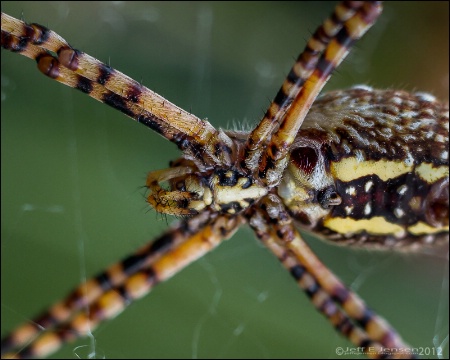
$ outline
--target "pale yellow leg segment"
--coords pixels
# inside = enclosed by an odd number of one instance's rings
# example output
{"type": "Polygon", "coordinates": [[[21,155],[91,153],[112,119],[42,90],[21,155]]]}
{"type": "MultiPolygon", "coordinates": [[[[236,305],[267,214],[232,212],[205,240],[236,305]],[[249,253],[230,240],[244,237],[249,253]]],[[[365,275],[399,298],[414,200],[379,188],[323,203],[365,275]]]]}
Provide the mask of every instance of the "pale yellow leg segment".
{"type": "Polygon", "coordinates": [[[95,99],[108,104],[156,131],[183,149],[186,138],[206,151],[197,151],[198,155],[203,157],[206,164],[218,164],[223,163],[231,165],[232,142],[224,132],[216,130],[209,122],[189,113],[122,73],[104,64],[98,60],[80,51],[74,49],[56,33],[36,24],[27,24],[6,14],[2,13],[1,17],[2,31],[2,47],[19,53],[37,60],[39,69],[46,75],[60,82],[83,91],[95,99]],[[47,50],[57,54],[57,58],[47,54],[47,50]]]}
{"type": "Polygon", "coordinates": [[[180,244],[210,222],[210,213],[204,212],[169,230],[159,237],[145,245],[129,256],[114,264],[77,287],[62,300],[51,306],[48,311],[34,318],[29,322],[18,327],[2,340],[2,353],[10,352],[14,349],[19,349],[38,337],[40,333],[60,327],[82,309],[86,309],[108,290],[121,287],[126,280],[142,268],[149,267],[166,252],[180,244]]]}
{"type": "MultiPolygon", "coordinates": [[[[250,217],[249,223],[262,240],[286,266],[291,264],[295,267],[289,267],[291,274],[311,297],[313,304],[328,317],[327,310],[322,309],[324,302],[327,298],[331,298],[335,304],[344,312],[336,316],[349,320],[352,324],[349,329],[346,323],[345,331],[340,331],[358,346],[370,347],[373,343],[374,351],[370,356],[376,359],[385,355],[377,351],[378,347],[408,349],[408,347],[394,329],[383,319],[370,310],[360,297],[346,288],[344,284],[321,262],[304,241],[293,225],[293,220],[284,208],[277,208],[277,200],[273,197],[265,199],[263,207],[250,217]],[[354,325],[359,327],[364,333],[350,331],[354,325]],[[317,291],[317,287],[308,287],[316,283],[324,293],[317,291]],[[361,336],[366,335],[367,339],[361,336]]],[[[409,353],[395,353],[390,358],[411,358],[409,353]]],[[[337,311],[331,307],[332,312],[337,311]]]]}
{"type": "Polygon", "coordinates": [[[170,278],[178,272],[219,245],[224,239],[228,239],[244,221],[242,218],[226,216],[210,216],[210,224],[155,260],[150,266],[144,267],[125,280],[122,286],[108,291],[101,296],[93,303],[89,307],[87,311],[80,311],[69,322],[57,329],[46,332],[39,337],[26,347],[15,353],[2,354],[4,358],[39,358],[46,357],[56,351],[65,343],[90,334],[102,321],[113,318],[122,312],[131,302],[148,294],[155,285],[170,278]]]}
{"type": "Polygon", "coordinates": [[[263,243],[279,260],[283,265],[294,277],[300,287],[307,293],[316,309],[326,317],[334,327],[352,342],[357,348],[363,344],[372,346],[370,347],[381,348],[380,344],[371,340],[366,332],[362,329],[354,324],[345,312],[335,303],[330,294],[320,287],[313,275],[308,272],[292,254],[292,253],[282,246],[276,240],[277,236],[273,229],[270,229],[263,220],[263,216],[257,213],[250,219],[250,225],[254,225],[258,224],[257,227],[253,227],[258,237],[263,243]]]}
{"type": "Polygon", "coordinates": [[[328,293],[338,297],[342,296],[342,302],[341,306],[351,319],[357,322],[363,319],[366,323],[364,330],[372,341],[380,343],[382,346],[390,348],[408,348],[408,346],[389,324],[382,318],[372,312],[367,313],[368,307],[359,296],[348,290],[336,276],[318,259],[293,226],[289,226],[290,240],[285,243],[286,248],[289,249],[299,262],[315,277],[322,288],[328,293]]]}
{"type": "Polygon", "coordinates": [[[342,61],[346,57],[353,42],[359,39],[372,25],[380,14],[382,9],[379,3],[370,3],[366,2],[356,13],[345,22],[343,27],[330,42],[319,60],[316,67],[312,73],[305,81],[304,85],[299,92],[288,109],[277,131],[273,134],[264,154],[264,158],[260,164],[260,172],[266,171],[265,180],[268,186],[276,186],[287,164],[285,160],[290,150],[290,148],[303,122],[312,105],[334,70],[342,61]]]}
{"type": "Polygon", "coordinates": [[[333,14],[328,18],[324,22],[315,32],[308,42],[303,52],[301,53],[271,104],[264,117],[256,128],[251,133],[246,143],[244,156],[246,167],[253,172],[257,170],[258,166],[258,160],[267,142],[285,114],[286,110],[294,99],[298,96],[306,81],[312,74],[322,53],[331,39],[341,30],[345,22],[355,14],[355,12],[364,4],[361,2],[349,2],[345,3],[339,3],[336,7],[333,14]]]}

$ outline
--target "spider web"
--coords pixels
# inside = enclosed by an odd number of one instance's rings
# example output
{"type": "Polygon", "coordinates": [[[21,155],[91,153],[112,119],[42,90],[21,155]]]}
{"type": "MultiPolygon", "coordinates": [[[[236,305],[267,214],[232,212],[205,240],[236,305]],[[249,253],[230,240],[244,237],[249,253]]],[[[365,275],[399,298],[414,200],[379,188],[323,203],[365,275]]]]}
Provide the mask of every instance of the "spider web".
{"type": "MultiPolygon", "coordinates": [[[[78,283],[161,233],[167,224],[152,211],[147,211],[140,187],[145,181],[146,171],[167,167],[168,161],[178,156],[176,149],[154,134],[79,93],[41,77],[29,60],[2,52],[2,335],[20,322],[26,321],[78,283]]],[[[330,12],[332,6],[263,4],[257,7],[246,3],[232,8],[220,3],[191,5],[104,3],[86,4],[54,3],[1,3],[4,11],[18,17],[23,9],[26,20],[47,25],[68,39],[76,47],[99,58],[138,80],[180,106],[210,120],[216,126],[229,127],[246,121],[251,124],[259,119],[310,31],[330,12]]],[[[57,355],[65,357],[132,357],[336,357],[335,348],[349,346],[314,309],[286,272],[269,253],[255,242],[250,231],[244,229],[215,251],[168,282],[158,286],[150,296],[134,304],[116,319],[101,326],[92,337],[67,346],[57,355]]],[[[321,258],[374,308],[394,325],[408,342],[418,347],[443,346],[443,358],[448,357],[448,261],[446,256],[369,253],[334,247],[317,241],[309,241],[321,258]]],[[[449,13],[441,9],[432,10],[427,6],[417,9],[394,8],[386,11],[378,30],[371,31],[331,82],[332,89],[369,81],[380,88],[395,85],[434,92],[441,98],[448,98],[447,47],[448,24],[438,25],[439,14],[449,13]],[[395,45],[405,38],[429,45],[427,54],[404,54],[416,44],[395,45]],[[424,13],[429,10],[434,25],[425,22],[431,40],[427,43],[421,21],[400,18],[424,13]],[[419,35],[405,36],[395,21],[418,24],[419,35]],[[391,61],[402,56],[416,60],[418,65],[410,66],[411,76],[404,73],[409,64],[391,61]],[[427,64],[430,57],[436,61],[422,76],[417,67],[427,64]],[[383,44],[392,33],[394,45],[383,44]]]]}

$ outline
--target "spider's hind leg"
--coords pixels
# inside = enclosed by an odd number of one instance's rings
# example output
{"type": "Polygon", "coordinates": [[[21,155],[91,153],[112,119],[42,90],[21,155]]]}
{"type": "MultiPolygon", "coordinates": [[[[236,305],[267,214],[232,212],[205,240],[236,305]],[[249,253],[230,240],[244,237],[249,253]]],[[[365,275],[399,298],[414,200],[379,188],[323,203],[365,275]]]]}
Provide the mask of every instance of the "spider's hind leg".
{"type": "Polygon", "coordinates": [[[269,196],[262,202],[261,207],[247,214],[248,221],[258,237],[277,257],[288,270],[298,284],[306,293],[315,307],[323,314],[338,331],[356,346],[363,348],[365,353],[372,358],[410,358],[415,356],[409,352],[400,350],[396,353],[396,349],[406,349],[410,348],[393,328],[387,322],[368,307],[360,297],[345,286],[315,255],[295,228],[291,217],[284,209],[278,206],[282,201],[276,201],[275,196],[269,196]],[[386,349],[393,352],[386,354],[386,349]]]}
{"type": "Polygon", "coordinates": [[[44,358],[58,350],[63,344],[88,335],[102,322],[115,317],[134,301],[146,295],[159,283],[166,280],[219,245],[222,241],[229,238],[245,220],[241,217],[225,215],[204,211],[202,213],[178,224],[153,242],[146,245],[130,256],[111,266],[105,271],[82,284],[61,301],[56,304],[47,312],[29,322],[21,325],[1,341],[1,358],[44,358]]]}

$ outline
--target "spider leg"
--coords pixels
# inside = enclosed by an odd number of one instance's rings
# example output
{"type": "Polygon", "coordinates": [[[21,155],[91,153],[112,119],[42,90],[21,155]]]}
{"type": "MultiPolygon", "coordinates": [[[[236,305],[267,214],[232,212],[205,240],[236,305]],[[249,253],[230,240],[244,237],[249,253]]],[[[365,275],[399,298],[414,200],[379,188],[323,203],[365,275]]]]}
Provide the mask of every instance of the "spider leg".
{"type": "Polygon", "coordinates": [[[351,19],[355,17],[356,12],[361,11],[364,2],[359,2],[343,1],[337,5],[331,16],[324,21],[322,25],[318,27],[307,43],[305,49],[298,57],[274,99],[267,110],[263,118],[258,125],[251,133],[245,145],[244,155],[241,167],[249,169],[252,173],[258,169],[258,161],[263,151],[267,141],[269,141],[273,133],[285,114],[286,110],[299,94],[305,83],[311,76],[316,67],[323,52],[330,42],[347,23],[351,19]]]}
{"type": "Polygon", "coordinates": [[[362,346],[369,347],[380,346],[380,344],[372,341],[369,337],[366,332],[354,324],[344,311],[339,308],[333,299],[318,283],[316,278],[288,251],[275,240],[277,236],[274,232],[274,229],[270,229],[265,221],[262,211],[258,211],[251,215],[249,222],[255,233],[264,245],[272,252],[295,279],[299,286],[303,289],[318,311],[322,313],[331,323],[335,328],[357,346],[362,346]]]}
{"type": "Polygon", "coordinates": [[[365,2],[363,6],[356,11],[355,15],[345,22],[344,26],[329,43],[320,58],[314,70],[287,111],[281,122],[279,127],[273,135],[267,147],[260,165],[260,176],[263,177],[268,185],[272,186],[278,183],[280,177],[288,163],[288,159],[287,155],[294,140],[310,108],[331,75],[333,71],[347,55],[351,46],[371,27],[381,13],[382,8],[380,2],[365,2]]]}
{"type": "Polygon", "coordinates": [[[2,13],[1,18],[2,33],[1,42],[2,47],[36,60],[40,71],[51,78],[71,87],[78,89],[99,101],[111,106],[162,135],[167,139],[173,142],[183,151],[188,147],[199,147],[193,152],[202,158],[205,164],[231,164],[231,155],[234,151],[231,140],[223,131],[217,130],[207,121],[201,119],[178,107],[133,79],[90,56],[78,50],[74,49],[62,38],[54,32],[38,24],[29,24],[2,13]]]}
{"type": "MultiPolygon", "coordinates": [[[[279,211],[276,219],[272,211],[270,202],[266,201],[256,215],[250,215],[249,223],[263,243],[277,256],[288,269],[301,288],[305,290],[316,308],[327,317],[332,324],[346,337],[358,347],[363,347],[370,357],[379,358],[387,355],[379,351],[384,348],[391,349],[397,348],[404,349],[409,348],[393,328],[382,318],[369,309],[362,299],[350,290],[318,259],[295,228],[292,220],[286,211],[279,211]]],[[[389,356],[411,358],[412,354],[406,353],[393,353],[389,356]]]]}
{"type": "Polygon", "coordinates": [[[382,8],[380,2],[360,2],[344,1],[337,6],[333,14],[314,34],[292,68],[286,80],[260,123],[252,132],[246,144],[244,152],[244,161],[240,164],[253,172],[259,168],[259,177],[269,186],[277,185],[287,164],[287,155],[294,140],[310,108],[333,71],[341,62],[345,58],[354,42],[360,38],[372,25],[381,13],[382,8]]]}
{"type": "Polygon", "coordinates": [[[134,301],[146,295],[159,283],[168,279],[196,260],[215,248],[224,240],[229,238],[245,220],[241,217],[233,217],[205,211],[201,214],[183,222],[154,241],[144,246],[135,253],[79,286],[64,299],[51,307],[49,311],[30,322],[19,327],[2,340],[1,348],[2,358],[42,358],[54,353],[65,343],[90,334],[101,322],[115,317],[134,301]]]}

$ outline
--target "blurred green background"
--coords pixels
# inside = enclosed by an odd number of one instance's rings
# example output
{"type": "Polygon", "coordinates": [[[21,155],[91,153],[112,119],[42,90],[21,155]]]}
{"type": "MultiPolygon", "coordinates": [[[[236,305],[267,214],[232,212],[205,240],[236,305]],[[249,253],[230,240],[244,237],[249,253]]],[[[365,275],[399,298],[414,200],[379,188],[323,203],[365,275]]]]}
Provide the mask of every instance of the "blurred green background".
{"type": "MultiPolygon", "coordinates": [[[[175,146],[119,113],[71,89],[43,77],[29,59],[2,50],[1,162],[2,280],[2,335],[63,296],[85,276],[94,274],[159,234],[172,220],[163,218],[145,205],[143,185],[148,171],[167,167],[169,160],[179,156],[175,146]]],[[[214,126],[241,128],[257,123],[310,34],[331,11],[335,3],[257,2],[230,3],[188,2],[177,3],[107,2],[2,2],[2,12],[50,27],[76,47],[124,72],[175,103],[201,117],[207,117],[214,126]]],[[[243,229],[217,250],[153,291],[151,295],[134,304],[116,319],[103,325],[94,333],[98,358],[334,358],[336,346],[352,346],[336,333],[316,311],[276,259],[257,243],[248,229],[243,229]]],[[[365,299],[369,305],[390,321],[410,344],[420,348],[438,345],[448,336],[448,254],[421,255],[368,252],[336,247],[313,239],[311,245],[328,266],[365,299]]],[[[337,71],[327,89],[343,88],[362,82],[376,87],[428,91],[448,102],[448,2],[414,2],[410,3],[387,3],[382,17],[337,71]]],[[[87,358],[87,339],[65,347],[56,357],[87,358]]],[[[448,357],[448,345],[445,341],[444,357],[448,357]]]]}

